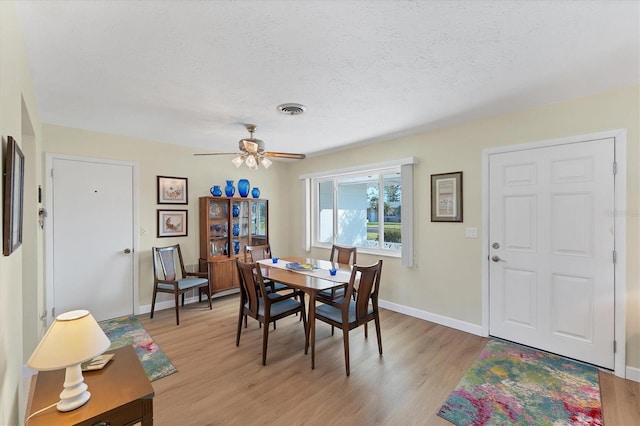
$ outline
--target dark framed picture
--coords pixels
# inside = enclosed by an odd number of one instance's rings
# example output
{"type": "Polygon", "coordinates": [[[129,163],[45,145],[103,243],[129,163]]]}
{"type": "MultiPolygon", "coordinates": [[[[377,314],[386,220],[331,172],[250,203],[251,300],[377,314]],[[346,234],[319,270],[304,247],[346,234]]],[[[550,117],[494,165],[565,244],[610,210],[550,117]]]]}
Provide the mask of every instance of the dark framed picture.
{"type": "Polygon", "coordinates": [[[457,172],[435,174],[431,175],[431,222],[463,222],[463,198],[462,183],[463,171],[457,172]]]}
{"type": "Polygon", "coordinates": [[[188,178],[161,176],[157,176],[157,204],[188,204],[188,178]]]}
{"type": "Polygon", "coordinates": [[[24,171],[25,165],[24,156],[16,141],[10,136],[8,136],[7,150],[6,155],[6,165],[4,177],[3,224],[3,252],[4,256],[8,256],[20,246],[22,242],[23,214],[24,180],[24,171]]]}
{"type": "Polygon", "coordinates": [[[157,209],[157,237],[176,237],[187,236],[188,224],[188,210],[165,210],[157,209]]]}

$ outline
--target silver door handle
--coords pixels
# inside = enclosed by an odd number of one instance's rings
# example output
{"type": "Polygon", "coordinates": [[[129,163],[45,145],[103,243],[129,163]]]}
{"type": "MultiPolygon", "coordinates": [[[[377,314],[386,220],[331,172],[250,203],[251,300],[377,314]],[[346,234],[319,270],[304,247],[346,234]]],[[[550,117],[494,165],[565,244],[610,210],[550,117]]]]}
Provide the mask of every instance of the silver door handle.
{"type": "Polygon", "coordinates": [[[502,259],[497,255],[495,255],[491,257],[491,260],[494,262],[506,262],[506,261],[502,259]]]}

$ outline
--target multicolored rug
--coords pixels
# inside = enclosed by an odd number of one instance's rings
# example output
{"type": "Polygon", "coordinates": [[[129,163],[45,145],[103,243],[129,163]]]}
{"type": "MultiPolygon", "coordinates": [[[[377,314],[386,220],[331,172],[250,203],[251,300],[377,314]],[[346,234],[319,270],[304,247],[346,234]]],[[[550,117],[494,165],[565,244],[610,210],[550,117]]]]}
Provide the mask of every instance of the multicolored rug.
{"type": "Polygon", "coordinates": [[[598,374],[596,368],[555,355],[506,342],[491,339],[486,345],[479,357],[471,366],[439,411],[438,415],[457,425],[572,425],[603,425],[598,374]]]}
{"type": "Polygon", "coordinates": [[[115,349],[132,344],[150,381],[154,381],[167,376],[178,371],[149,335],[135,316],[125,316],[117,318],[98,322],[112,343],[109,349],[115,349]]]}

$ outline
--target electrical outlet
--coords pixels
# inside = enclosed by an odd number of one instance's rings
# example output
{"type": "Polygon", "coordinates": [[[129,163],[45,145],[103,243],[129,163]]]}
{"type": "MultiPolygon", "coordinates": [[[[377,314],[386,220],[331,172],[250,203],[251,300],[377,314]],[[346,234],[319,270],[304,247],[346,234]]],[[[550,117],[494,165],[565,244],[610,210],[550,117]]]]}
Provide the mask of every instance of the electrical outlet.
{"type": "Polygon", "coordinates": [[[476,239],[478,238],[477,229],[478,228],[472,227],[467,227],[469,228],[465,228],[465,238],[469,238],[476,239]]]}
{"type": "Polygon", "coordinates": [[[147,233],[147,229],[144,227],[140,227],[140,234],[141,236],[145,236],[147,233]]]}

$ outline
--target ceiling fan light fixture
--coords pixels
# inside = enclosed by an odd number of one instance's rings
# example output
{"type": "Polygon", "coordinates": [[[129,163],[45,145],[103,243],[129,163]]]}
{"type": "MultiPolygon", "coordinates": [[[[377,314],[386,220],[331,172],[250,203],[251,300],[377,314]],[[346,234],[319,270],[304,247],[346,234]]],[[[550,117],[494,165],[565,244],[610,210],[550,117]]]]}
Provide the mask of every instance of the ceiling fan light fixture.
{"type": "Polygon", "coordinates": [[[263,165],[265,169],[267,169],[272,165],[272,161],[265,157],[263,157],[259,159],[262,165],[263,165]]]}
{"type": "Polygon", "coordinates": [[[238,168],[242,165],[245,159],[244,156],[240,155],[238,155],[238,156],[232,159],[232,162],[235,167],[238,168]]]}
{"type": "Polygon", "coordinates": [[[250,169],[254,170],[258,168],[257,162],[255,156],[256,155],[248,155],[246,159],[246,164],[250,169]]]}

